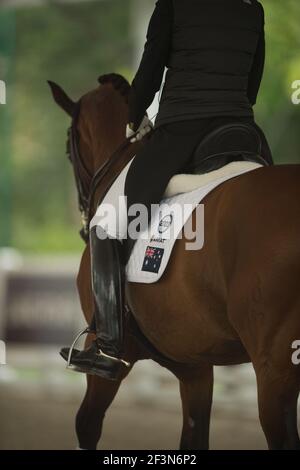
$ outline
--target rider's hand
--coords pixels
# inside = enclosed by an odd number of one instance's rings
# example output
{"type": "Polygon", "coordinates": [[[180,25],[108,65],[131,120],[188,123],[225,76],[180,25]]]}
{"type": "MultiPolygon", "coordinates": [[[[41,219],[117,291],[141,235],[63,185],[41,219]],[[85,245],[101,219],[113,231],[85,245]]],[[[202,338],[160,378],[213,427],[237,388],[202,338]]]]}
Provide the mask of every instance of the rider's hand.
{"type": "Polygon", "coordinates": [[[143,139],[143,137],[153,129],[153,124],[151,120],[145,115],[139,127],[136,132],[132,129],[133,125],[132,123],[127,124],[126,131],[126,138],[129,138],[134,135],[130,141],[132,143],[134,143],[143,139]]]}

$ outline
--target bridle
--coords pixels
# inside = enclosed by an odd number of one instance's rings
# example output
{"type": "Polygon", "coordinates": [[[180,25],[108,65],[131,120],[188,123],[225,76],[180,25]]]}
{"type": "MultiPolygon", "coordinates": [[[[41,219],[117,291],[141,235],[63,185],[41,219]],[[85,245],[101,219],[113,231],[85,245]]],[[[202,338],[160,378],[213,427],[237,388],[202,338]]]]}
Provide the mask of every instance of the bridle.
{"type": "Polygon", "coordinates": [[[73,167],[78,197],[78,204],[81,215],[82,227],[80,234],[83,239],[87,242],[88,234],[88,218],[90,203],[90,189],[93,176],[86,166],[79,150],[79,134],[77,128],[77,115],[72,121],[71,127],[68,130],[67,148],[66,153],[73,167]],[[82,175],[84,175],[84,180],[82,176],[82,175]]]}
{"type": "Polygon", "coordinates": [[[80,100],[76,105],[76,110],[73,117],[71,126],[68,130],[67,150],[66,152],[71,163],[72,163],[78,195],[78,204],[81,215],[82,227],[80,234],[83,240],[87,243],[89,239],[89,226],[92,216],[92,211],[95,192],[102,180],[108,173],[112,166],[120,157],[123,153],[131,144],[129,139],[125,139],[124,141],[110,157],[102,164],[95,174],[92,174],[90,170],[86,167],[83,156],[81,154],[79,147],[80,136],[77,127],[80,110],[80,100]]]}

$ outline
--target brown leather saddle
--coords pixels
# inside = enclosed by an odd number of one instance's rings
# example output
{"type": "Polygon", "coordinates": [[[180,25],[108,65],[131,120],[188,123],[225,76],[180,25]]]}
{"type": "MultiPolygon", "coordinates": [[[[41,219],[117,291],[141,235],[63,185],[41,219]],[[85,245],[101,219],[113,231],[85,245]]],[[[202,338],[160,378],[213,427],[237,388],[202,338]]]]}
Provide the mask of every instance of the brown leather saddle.
{"type": "Polygon", "coordinates": [[[262,157],[262,143],[260,135],[254,127],[249,124],[231,123],[220,127],[209,133],[201,142],[194,153],[191,163],[185,171],[194,174],[204,174],[220,168],[234,161],[248,161],[258,163],[268,167],[269,163],[262,157]]]}

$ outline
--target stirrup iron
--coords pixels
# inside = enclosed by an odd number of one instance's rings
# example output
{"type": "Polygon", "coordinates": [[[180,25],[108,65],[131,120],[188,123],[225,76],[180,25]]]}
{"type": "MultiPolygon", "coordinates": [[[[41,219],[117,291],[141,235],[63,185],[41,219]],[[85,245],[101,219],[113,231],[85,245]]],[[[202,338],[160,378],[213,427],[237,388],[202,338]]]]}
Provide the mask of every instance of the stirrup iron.
{"type": "Polygon", "coordinates": [[[67,366],[65,367],[72,369],[72,367],[71,360],[73,351],[77,342],[80,338],[82,336],[91,332],[91,331],[90,327],[87,327],[78,334],[75,338],[70,348],[67,362],[67,366]]]}

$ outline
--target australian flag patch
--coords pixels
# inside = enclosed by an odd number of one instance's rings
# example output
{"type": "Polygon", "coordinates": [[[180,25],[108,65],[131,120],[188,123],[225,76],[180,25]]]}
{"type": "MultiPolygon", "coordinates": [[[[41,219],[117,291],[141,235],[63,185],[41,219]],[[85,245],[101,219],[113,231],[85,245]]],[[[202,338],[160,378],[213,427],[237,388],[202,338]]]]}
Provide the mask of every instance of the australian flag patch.
{"type": "Polygon", "coordinates": [[[155,247],[147,246],[144,258],[142,269],[142,271],[150,272],[154,273],[158,273],[161,265],[162,260],[164,253],[164,249],[155,247]]]}

